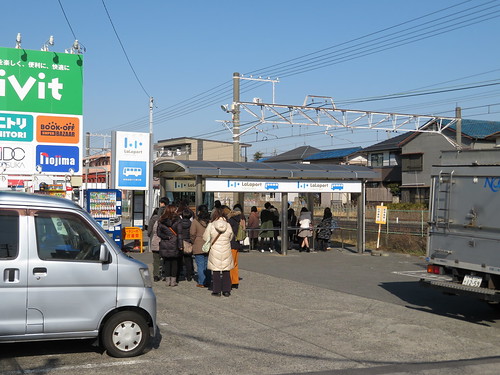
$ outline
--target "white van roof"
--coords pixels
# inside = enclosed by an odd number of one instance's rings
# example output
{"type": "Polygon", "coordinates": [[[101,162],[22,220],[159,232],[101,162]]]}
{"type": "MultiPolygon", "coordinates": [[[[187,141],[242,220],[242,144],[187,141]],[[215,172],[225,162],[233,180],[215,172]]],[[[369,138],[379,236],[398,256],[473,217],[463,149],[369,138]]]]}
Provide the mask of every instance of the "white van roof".
{"type": "Polygon", "coordinates": [[[6,205],[27,206],[40,206],[44,207],[67,208],[71,209],[80,208],[77,204],[67,199],[53,196],[20,192],[8,191],[0,191],[0,206],[6,204],[6,205]]]}

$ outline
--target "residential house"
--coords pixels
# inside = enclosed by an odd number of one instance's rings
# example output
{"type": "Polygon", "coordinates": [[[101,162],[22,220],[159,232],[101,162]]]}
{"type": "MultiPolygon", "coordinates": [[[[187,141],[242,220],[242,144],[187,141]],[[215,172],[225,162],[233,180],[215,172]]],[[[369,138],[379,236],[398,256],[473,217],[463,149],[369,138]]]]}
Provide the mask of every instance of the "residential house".
{"type": "MultiPolygon", "coordinates": [[[[398,201],[398,197],[401,202],[411,202],[428,203],[430,192],[430,178],[431,166],[439,164],[441,151],[457,149],[454,145],[457,141],[457,124],[453,123],[440,134],[421,132],[407,132],[387,140],[368,147],[362,150],[368,159],[368,165],[381,173],[381,179],[377,181],[370,181],[367,185],[367,202],[385,202],[398,201]]],[[[477,120],[462,119],[460,143],[463,149],[490,149],[500,144],[500,122],[477,120]]],[[[423,129],[435,126],[435,122],[429,122],[422,127],[423,129]]],[[[450,121],[444,121],[442,125],[447,126],[450,121]]]]}
{"type": "MultiPolygon", "coordinates": [[[[455,123],[448,128],[444,130],[443,135],[431,133],[414,133],[403,142],[401,144],[401,201],[406,202],[419,202],[428,203],[430,192],[430,179],[431,167],[438,164],[441,156],[441,151],[454,150],[456,149],[448,139],[457,142],[457,124],[455,123]]],[[[472,150],[490,149],[495,147],[499,147],[500,131],[500,122],[479,120],[461,119],[461,148],[472,150]]],[[[434,122],[424,125],[424,128],[434,126],[434,122]]],[[[444,121],[442,125],[447,125],[448,121],[444,121]]]]}
{"type": "Polygon", "coordinates": [[[380,173],[380,180],[376,180],[368,181],[366,187],[366,198],[367,202],[379,203],[382,202],[390,203],[399,200],[399,187],[402,183],[401,168],[401,151],[403,142],[408,138],[414,134],[410,132],[406,132],[365,148],[361,151],[365,156],[367,160],[367,165],[380,173]]]}

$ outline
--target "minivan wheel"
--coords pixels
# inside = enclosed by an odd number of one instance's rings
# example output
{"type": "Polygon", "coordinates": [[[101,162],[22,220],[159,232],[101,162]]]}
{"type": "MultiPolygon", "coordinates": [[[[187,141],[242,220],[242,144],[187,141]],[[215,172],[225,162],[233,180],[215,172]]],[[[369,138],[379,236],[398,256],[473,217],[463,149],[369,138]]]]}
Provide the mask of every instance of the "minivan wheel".
{"type": "Polygon", "coordinates": [[[106,322],[102,332],[102,343],[107,352],[110,356],[122,358],[125,357],[132,357],[141,354],[145,349],[149,341],[149,328],[145,319],[138,313],[131,311],[123,311],[115,314],[106,322]]]}

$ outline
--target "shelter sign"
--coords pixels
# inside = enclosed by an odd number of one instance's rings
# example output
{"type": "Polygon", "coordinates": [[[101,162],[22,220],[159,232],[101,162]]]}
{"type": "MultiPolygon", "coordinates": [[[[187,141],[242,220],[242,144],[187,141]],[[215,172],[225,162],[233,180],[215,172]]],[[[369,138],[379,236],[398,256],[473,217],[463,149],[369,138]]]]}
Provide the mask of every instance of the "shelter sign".
{"type": "Polygon", "coordinates": [[[362,185],[360,181],[352,181],[336,180],[332,181],[326,180],[275,180],[231,179],[221,179],[207,178],[205,181],[205,191],[210,192],[286,192],[297,193],[318,192],[361,193],[362,189],[362,185]]]}
{"type": "Polygon", "coordinates": [[[126,132],[121,132],[115,131],[112,135],[112,164],[113,162],[112,174],[113,188],[117,189],[136,190],[148,190],[149,186],[149,168],[148,168],[150,153],[150,133],[126,132]]]}
{"type": "Polygon", "coordinates": [[[177,192],[196,192],[196,180],[166,180],[165,183],[165,187],[166,191],[177,192]]]}
{"type": "Polygon", "coordinates": [[[83,59],[82,55],[9,48],[0,48],[0,162],[6,166],[6,174],[27,174],[44,173],[53,174],[81,173],[83,123],[82,119],[83,97],[83,59]]]}

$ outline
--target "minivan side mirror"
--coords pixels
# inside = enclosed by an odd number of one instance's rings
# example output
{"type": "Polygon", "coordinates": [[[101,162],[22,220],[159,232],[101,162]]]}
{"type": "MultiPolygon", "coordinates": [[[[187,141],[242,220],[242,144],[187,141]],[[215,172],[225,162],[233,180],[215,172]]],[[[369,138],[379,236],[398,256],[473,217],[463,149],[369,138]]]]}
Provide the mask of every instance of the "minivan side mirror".
{"type": "Polygon", "coordinates": [[[102,263],[109,263],[110,261],[110,255],[109,250],[105,243],[100,244],[99,261],[102,263]]]}

